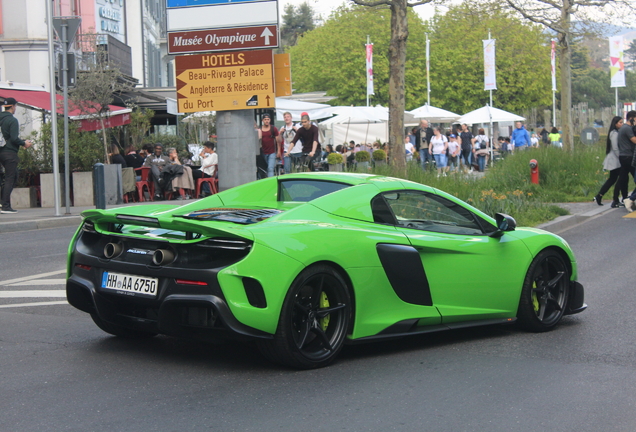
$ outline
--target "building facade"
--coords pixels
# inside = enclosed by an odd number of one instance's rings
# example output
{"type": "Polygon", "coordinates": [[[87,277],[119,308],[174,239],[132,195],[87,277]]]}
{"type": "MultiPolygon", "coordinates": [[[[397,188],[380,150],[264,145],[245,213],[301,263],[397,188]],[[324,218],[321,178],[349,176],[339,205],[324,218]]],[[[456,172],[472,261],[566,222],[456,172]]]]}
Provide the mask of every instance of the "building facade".
{"type": "MultiPolygon", "coordinates": [[[[118,63],[123,73],[137,79],[140,87],[161,87],[173,85],[174,79],[173,58],[167,54],[166,15],[166,5],[164,0],[51,0],[54,17],[79,16],[82,22],[70,49],[80,56],[89,57],[97,45],[108,51],[109,59],[118,63]]],[[[16,82],[39,86],[49,91],[48,67],[48,54],[45,0],[0,0],[0,82],[16,82]]],[[[60,51],[59,43],[56,43],[56,51],[60,51]]]]}

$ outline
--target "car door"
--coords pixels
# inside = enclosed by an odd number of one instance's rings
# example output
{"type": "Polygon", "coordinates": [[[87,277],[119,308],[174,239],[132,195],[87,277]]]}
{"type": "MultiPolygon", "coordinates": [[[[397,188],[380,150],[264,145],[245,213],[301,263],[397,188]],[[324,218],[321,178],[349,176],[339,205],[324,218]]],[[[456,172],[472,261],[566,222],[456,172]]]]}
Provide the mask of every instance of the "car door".
{"type": "Polygon", "coordinates": [[[412,190],[402,190],[380,194],[396,219],[396,228],[407,236],[413,246],[419,253],[433,304],[440,312],[443,323],[474,320],[515,317],[525,270],[519,263],[528,261],[530,255],[524,244],[512,235],[488,236],[497,229],[483,218],[455,202],[434,193],[412,190]]]}

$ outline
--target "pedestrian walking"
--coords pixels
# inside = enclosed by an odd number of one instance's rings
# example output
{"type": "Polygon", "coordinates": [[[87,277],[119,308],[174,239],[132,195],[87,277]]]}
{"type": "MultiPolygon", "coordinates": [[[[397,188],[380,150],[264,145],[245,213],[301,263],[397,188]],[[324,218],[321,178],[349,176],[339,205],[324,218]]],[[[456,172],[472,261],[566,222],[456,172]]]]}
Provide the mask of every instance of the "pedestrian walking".
{"type": "MultiPolygon", "coordinates": [[[[626,116],[626,120],[622,127],[618,130],[618,144],[620,168],[619,176],[617,182],[623,199],[623,203],[630,212],[634,202],[627,196],[628,192],[629,176],[630,172],[634,177],[634,169],[632,165],[636,147],[636,137],[633,130],[636,123],[636,111],[629,111],[626,116]]],[[[611,207],[618,207],[623,205],[620,202],[613,202],[611,207]]]]}
{"type": "Polygon", "coordinates": [[[619,176],[621,164],[619,159],[618,138],[618,131],[623,125],[623,119],[619,116],[615,116],[611,122],[606,142],[606,156],[603,162],[603,169],[609,172],[609,177],[602,186],[597,194],[593,199],[600,207],[602,204],[602,197],[614,184],[614,189],[612,207],[618,207],[620,203],[618,199],[620,188],[617,182],[619,176]]]}
{"type": "Polygon", "coordinates": [[[12,208],[10,198],[18,177],[18,166],[19,162],[18,151],[20,146],[30,148],[33,144],[31,140],[23,140],[19,138],[19,121],[14,117],[17,107],[17,100],[14,98],[7,98],[3,104],[3,112],[0,113],[0,128],[1,132],[0,147],[0,162],[4,168],[5,172],[4,186],[2,187],[1,200],[2,207],[0,213],[7,214],[18,213],[12,208]]]}

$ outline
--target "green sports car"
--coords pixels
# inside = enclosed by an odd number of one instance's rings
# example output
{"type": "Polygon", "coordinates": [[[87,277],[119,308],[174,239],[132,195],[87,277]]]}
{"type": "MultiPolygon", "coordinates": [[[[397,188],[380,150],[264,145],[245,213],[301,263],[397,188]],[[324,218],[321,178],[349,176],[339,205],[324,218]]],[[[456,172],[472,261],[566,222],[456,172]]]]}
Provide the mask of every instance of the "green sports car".
{"type": "Polygon", "coordinates": [[[473,326],[515,322],[525,329],[541,332],[553,328],[564,316],[585,310],[583,286],[577,282],[577,265],[571,249],[561,237],[535,228],[517,228],[512,217],[498,213],[494,219],[449,194],[427,186],[395,178],[361,174],[318,172],[273,177],[246,184],[182,206],[156,204],[82,212],[84,220],[69,245],[67,295],[70,305],[90,314],[97,327],[115,336],[143,338],[161,334],[206,340],[226,338],[255,340],[266,358],[297,368],[324,367],[333,361],[345,344],[473,326]]]}

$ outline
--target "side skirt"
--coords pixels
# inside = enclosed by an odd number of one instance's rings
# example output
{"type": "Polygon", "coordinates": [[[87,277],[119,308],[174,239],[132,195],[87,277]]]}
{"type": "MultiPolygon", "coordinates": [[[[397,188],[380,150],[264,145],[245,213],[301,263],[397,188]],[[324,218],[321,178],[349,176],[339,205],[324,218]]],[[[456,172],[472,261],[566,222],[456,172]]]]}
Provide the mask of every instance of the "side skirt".
{"type": "Polygon", "coordinates": [[[353,344],[380,341],[388,339],[430,333],[438,332],[457,329],[500,324],[511,324],[517,321],[517,317],[503,318],[484,320],[469,321],[429,326],[417,326],[419,319],[410,319],[399,322],[387,328],[376,335],[347,340],[347,344],[353,344]]]}

